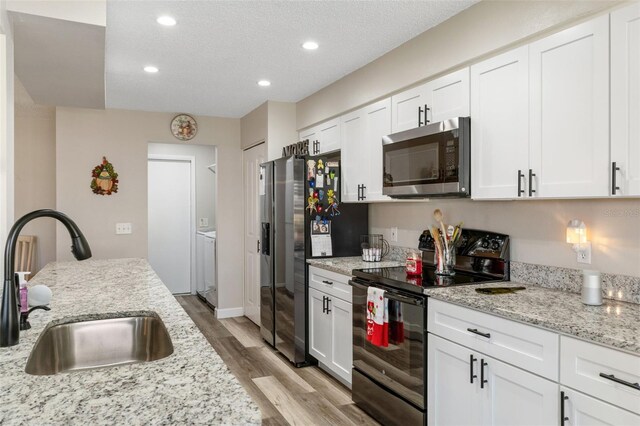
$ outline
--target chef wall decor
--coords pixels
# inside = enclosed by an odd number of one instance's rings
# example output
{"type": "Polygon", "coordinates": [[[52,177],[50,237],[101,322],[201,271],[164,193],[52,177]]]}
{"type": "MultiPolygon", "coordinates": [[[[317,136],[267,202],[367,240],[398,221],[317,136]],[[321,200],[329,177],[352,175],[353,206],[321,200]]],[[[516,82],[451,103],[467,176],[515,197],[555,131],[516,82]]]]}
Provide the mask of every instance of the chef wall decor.
{"type": "Polygon", "coordinates": [[[94,194],[101,195],[110,195],[118,192],[118,175],[115,171],[112,164],[104,156],[102,159],[102,163],[94,167],[91,173],[92,177],[90,186],[94,194]]]}

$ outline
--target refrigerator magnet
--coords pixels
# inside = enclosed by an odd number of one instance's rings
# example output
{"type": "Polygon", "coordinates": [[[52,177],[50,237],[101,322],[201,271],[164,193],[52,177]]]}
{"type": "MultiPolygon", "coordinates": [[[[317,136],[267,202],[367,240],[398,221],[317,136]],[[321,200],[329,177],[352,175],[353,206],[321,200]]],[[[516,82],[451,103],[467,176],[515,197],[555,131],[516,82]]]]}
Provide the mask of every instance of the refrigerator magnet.
{"type": "Polygon", "coordinates": [[[308,180],[310,188],[314,188],[316,186],[316,182],[315,177],[312,177],[308,180]]]}
{"type": "Polygon", "coordinates": [[[307,160],[307,179],[310,180],[315,177],[315,171],[316,161],[314,160],[307,160]]]}

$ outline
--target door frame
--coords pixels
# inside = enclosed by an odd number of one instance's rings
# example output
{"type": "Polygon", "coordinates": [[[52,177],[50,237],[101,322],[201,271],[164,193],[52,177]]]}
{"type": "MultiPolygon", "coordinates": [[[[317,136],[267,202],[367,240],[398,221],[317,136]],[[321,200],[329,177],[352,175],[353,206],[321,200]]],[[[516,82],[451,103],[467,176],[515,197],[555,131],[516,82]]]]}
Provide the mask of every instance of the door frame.
{"type": "MultiPolygon", "coordinates": [[[[244,273],[247,259],[246,256],[246,235],[247,230],[246,225],[246,210],[245,197],[243,197],[243,276],[242,280],[243,300],[243,307],[244,315],[246,316],[245,296],[246,281],[246,277],[244,273]]],[[[243,194],[246,189],[246,183],[244,180],[244,169],[246,154],[245,152],[263,145],[264,161],[267,161],[267,154],[268,156],[266,140],[261,140],[251,145],[243,148],[242,153],[243,181],[242,185],[243,189],[243,194]]],[[[258,293],[257,297],[258,305],[258,310],[257,317],[260,318],[260,290],[258,287],[258,293]]],[[[260,213],[258,210],[257,213],[256,221],[260,223],[260,213]]]]}
{"type": "MultiPolygon", "coordinates": [[[[197,211],[195,191],[195,168],[196,162],[194,156],[177,155],[167,154],[154,154],[148,153],[147,158],[147,165],[149,161],[165,161],[186,162],[190,163],[190,203],[191,207],[190,222],[190,280],[190,293],[194,295],[196,294],[196,264],[195,260],[196,256],[196,241],[195,237],[196,233],[196,221],[197,211]]],[[[147,203],[147,220],[149,215],[149,207],[147,203]]],[[[147,175],[147,193],[149,189],[148,180],[148,172],[147,175]]],[[[148,234],[147,236],[147,245],[148,243],[148,234]]]]}

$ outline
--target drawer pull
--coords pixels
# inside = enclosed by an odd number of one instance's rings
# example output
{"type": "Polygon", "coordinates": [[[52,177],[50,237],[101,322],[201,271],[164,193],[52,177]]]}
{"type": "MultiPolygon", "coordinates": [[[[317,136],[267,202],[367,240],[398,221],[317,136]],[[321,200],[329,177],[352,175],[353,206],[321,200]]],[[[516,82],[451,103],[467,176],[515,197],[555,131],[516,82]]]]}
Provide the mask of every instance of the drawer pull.
{"type": "Polygon", "coordinates": [[[321,281],[325,284],[329,285],[333,285],[333,282],[326,280],[321,281]]]}
{"type": "Polygon", "coordinates": [[[612,374],[610,374],[600,373],[599,376],[604,378],[615,382],[632,388],[640,391],[640,384],[638,383],[632,383],[619,378],[617,378],[612,374]]]}
{"type": "Polygon", "coordinates": [[[470,354],[470,383],[473,384],[474,382],[474,378],[477,378],[477,375],[474,374],[474,365],[473,363],[477,361],[477,357],[476,359],[473,355],[474,354],[470,354]]]}
{"type": "Polygon", "coordinates": [[[476,329],[467,328],[467,332],[468,331],[475,334],[479,335],[486,338],[490,338],[490,333],[483,333],[479,331],[476,329]]]}

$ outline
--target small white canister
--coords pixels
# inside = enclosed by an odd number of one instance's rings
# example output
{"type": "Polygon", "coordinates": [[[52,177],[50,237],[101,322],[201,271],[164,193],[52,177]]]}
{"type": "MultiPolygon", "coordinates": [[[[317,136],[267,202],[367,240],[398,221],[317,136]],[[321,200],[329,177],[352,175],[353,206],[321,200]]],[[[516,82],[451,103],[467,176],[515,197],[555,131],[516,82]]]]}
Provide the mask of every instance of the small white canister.
{"type": "Polygon", "coordinates": [[[602,294],[601,275],[599,271],[591,270],[584,270],[583,273],[582,302],[587,305],[602,305],[602,294]]]}

